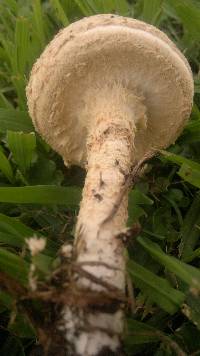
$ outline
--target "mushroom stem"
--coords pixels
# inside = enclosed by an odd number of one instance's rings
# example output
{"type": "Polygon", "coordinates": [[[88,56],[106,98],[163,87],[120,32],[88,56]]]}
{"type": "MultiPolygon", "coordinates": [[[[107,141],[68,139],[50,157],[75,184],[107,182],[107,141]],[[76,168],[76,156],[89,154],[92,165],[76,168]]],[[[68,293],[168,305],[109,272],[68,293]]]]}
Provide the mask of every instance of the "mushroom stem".
{"type": "Polygon", "coordinates": [[[93,114],[95,123],[88,137],[87,146],[87,174],[76,230],[76,236],[74,250],[76,265],[80,267],[80,273],[76,273],[76,285],[82,292],[82,298],[87,300],[87,292],[100,296],[88,306],[87,310],[65,308],[63,312],[63,319],[65,323],[66,338],[76,350],[75,355],[93,356],[100,355],[103,350],[120,356],[120,339],[123,329],[123,304],[125,292],[125,261],[124,244],[119,234],[125,229],[127,218],[128,194],[129,188],[126,183],[134,161],[134,139],[137,120],[134,113],[142,114],[145,121],[145,112],[144,107],[140,99],[128,90],[119,85],[114,88],[98,93],[95,102],[95,108],[88,111],[89,115],[93,114]]]}

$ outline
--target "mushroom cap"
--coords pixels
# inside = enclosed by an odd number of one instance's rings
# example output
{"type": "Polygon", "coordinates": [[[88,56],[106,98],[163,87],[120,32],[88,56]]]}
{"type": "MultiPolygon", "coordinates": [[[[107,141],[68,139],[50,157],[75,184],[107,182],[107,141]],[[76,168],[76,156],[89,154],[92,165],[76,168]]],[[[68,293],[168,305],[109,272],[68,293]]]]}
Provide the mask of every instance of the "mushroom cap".
{"type": "Polygon", "coordinates": [[[140,159],[151,150],[165,148],[176,140],[191,112],[193,96],[193,80],[191,70],[186,59],[167,36],[155,27],[134,19],[117,16],[111,15],[98,15],[85,18],[72,24],[58,33],[46,48],[33,67],[27,89],[27,95],[29,111],[37,131],[63,158],[67,164],[76,164],[84,166],[86,159],[86,143],[88,134],[94,120],[94,116],[87,117],[80,114],[88,106],[88,100],[93,101],[99,90],[103,90],[105,83],[109,83],[111,89],[115,83],[132,88],[134,93],[142,95],[148,118],[146,129],[138,128],[135,139],[135,152],[136,160],[140,159]]]}

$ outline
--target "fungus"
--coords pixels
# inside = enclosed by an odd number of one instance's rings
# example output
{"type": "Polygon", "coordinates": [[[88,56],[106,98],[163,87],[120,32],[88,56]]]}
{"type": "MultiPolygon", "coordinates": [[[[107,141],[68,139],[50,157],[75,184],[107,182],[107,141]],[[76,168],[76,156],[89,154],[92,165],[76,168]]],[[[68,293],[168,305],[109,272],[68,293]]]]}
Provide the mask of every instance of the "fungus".
{"type": "Polygon", "coordinates": [[[127,181],[134,167],[154,150],[165,148],[176,140],[191,112],[193,93],[193,84],[192,75],[188,62],[166,35],[154,27],[137,20],[113,15],[99,15],[85,18],[60,31],[46,48],[33,67],[27,89],[28,108],[36,129],[41,135],[63,158],[66,165],[79,165],[86,168],[87,172],[77,223],[73,254],[75,262],[83,273],[76,272],[73,276],[84,300],[86,293],[102,296],[93,300],[86,308],[76,305],[67,305],[63,307],[60,328],[72,355],[81,355],[120,354],[120,341],[123,329],[123,296],[125,292],[125,258],[123,241],[119,237],[124,230],[127,219],[128,192],[127,181]]]}

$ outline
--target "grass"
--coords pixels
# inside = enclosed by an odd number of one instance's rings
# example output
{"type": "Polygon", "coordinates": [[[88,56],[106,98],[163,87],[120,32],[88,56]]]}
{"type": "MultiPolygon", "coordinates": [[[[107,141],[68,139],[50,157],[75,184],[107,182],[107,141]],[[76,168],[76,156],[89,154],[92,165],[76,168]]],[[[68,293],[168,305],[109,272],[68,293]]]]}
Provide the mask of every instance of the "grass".
{"type": "MultiPolygon", "coordinates": [[[[0,356],[20,356],[29,355],[37,340],[34,328],[27,314],[28,307],[20,297],[27,288],[31,265],[35,265],[35,276],[40,283],[48,283],[52,272],[60,263],[58,250],[65,239],[71,241],[85,173],[79,168],[66,169],[62,161],[35,132],[27,112],[25,88],[32,65],[48,42],[59,29],[80,18],[98,13],[114,13],[138,18],[155,25],[167,33],[188,58],[194,75],[195,87],[195,98],[191,118],[182,135],[175,144],[151,161],[145,174],[130,193],[129,202],[129,227],[137,220],[143,226],[139,237],[130,241],[128,248],[129,260],[127,268],[129,275],[129,293],[133,294],[131,281],[134,287],[133,312],[127,310],[126,329],[124,344],[128,355],[153,355],[157,356],[180,355],[200,355],[200,226],[200,78],[198,74],[200,59],[200,4],[198,0],[137,0],[133,1],[119,0],[51,0],[47,1],[11,0],[1,0],[0,7],[0,213],[0,356]],[[46,249],[36,257],[31,257],[25,240],[33,236],[43,237],[47,239],[46,249]]],[[[29,306],[43,318],[42,306],[32,299],[29,306]]]]}

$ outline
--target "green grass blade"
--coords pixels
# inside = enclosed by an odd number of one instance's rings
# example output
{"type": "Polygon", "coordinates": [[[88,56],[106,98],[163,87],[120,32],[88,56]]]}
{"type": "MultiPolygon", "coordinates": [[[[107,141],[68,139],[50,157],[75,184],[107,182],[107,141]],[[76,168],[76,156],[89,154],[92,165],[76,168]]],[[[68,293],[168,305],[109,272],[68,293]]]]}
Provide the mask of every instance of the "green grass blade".
{"type": "MultiPolygon", "coordinates": [[[[15,322],[10,323],[9,328],[8,328],[10,332],[22,339],[23,338],[31,339],[36,338],[36,334],[35,331],[30,323],[30,321],[26,314],[20,313],[22,314],[17,313],[16,317],[14,321],[15,322]]],[[[17,354],[17,356],[22,356],[18,354],[17,354]]]]}
{"type": "Polygon", "coordinates": [[[191,262],[192,261],[196,258],[199,258],[200,256],[200,248],[195,249],[191,254],[189,254],[183,258],[183,261],[187,263],[191,262]]]}
{"type": "Polygon", "coordinates": [[[192,255],[194,249],[198,241],[200,234],[200,195],[196,193],[196,196],[193,201],[191,206],[186,215],[183,222],[180,233],[181,237],[181,243],[179,247],[179,251],[182,261],[187,260],[187,258],[191,255],[192,255]]]}
{"type": "Polygon", "coordinates": [[[122,0],[118,1],[119,0],[110,0],[106,1],[98,0],[84,0],[86,1],[80,0],[75,0],[75,1],[77,5],[85,16],[89,16],[100,13],[116,13],[120,15],[127,15],[129,11],[129,5],[127,1],[126,0],[122,0]]]}
{"type": "Polygon", "coordinates": [[[36,138],[34,133],[28,133],[8,131],[7,136],[7,141],[9,148],[12,153],[14,159],[21,171],[25,174],[26,172],[31,166],[34,156],[36,148],[36,138]]]}
{"type": "Polygon", "coordinates": [[[36,186],[14,187],[0,187],[0,202],[4,202],[18,204],[22,204],[26,203],[33,204],[52,204],[65,205],[69,206],[78,205],[80,201],[81,193],[79,188],[71,187],[47,186],[41,186],[36,186]]]}
{"type": "Polygon", "coordinates": [[[196,94],[200,94],[200,78],[199,80],[198,76],[194,82],[195,86],[195,92],[196,94]]]}
{"type": "Polygon", "coordinates": [[[55,11],[57,17],[60,23],[64,26],[70,25],[69,24],[69,20],[59,0],[50,0],[52,6],[55,11]]]}
{"type": "Polygon", "coordinates": [[[15,59],[17,70],[18,74],[19,72],[23,77],[26,72],[26,67],[28,60],[30,48],[30,32],[28,20],[25,18],[18,18],[16,22],[15,37],[15,59]]]}
{"type": "Polygon", "coordinates": [[[166,151],[162,150],[161,153],[164,155],[165,159],[177,164],[180,166],[183,164],[185,164],[189,166],[193,169],[199,170],[200,168],[200,164],[182,156],[166,151]]]}
{"type": "Polygon", "coordinates": [[[2,271],[6,273],[10,276],[18,281],[22,284],[27,286],[29,268],[27,263],[20,257],[10,252],[5,249],[0,248],[0,271],[2,271]]]}
{"type": "MultiPolygon", "coordinates": [[[[115,11],[118,14],[124,16],[128,16],[129,14],[129,9],[130,5],[126,0],[122,0],[118,1],[119,0],[113,0],[115,11]]],[[[113,12],[113,5],[111,9],[113,12]]]]}
{"type": "Polygon", "coordinates": [[[10,234],[11,234],[18,238],[25,237],[34,236],[32,235],[36,232],[31,228],[29,227],[24,224],[19,220],[16,218],[10,217],[0,213],[0,232],[4,232],[10,234]]]}
{"type": "Polygon", "coordinates": [[[4,233],[0,231],[0,244],[7,245],[14,247],[20,248],[24,245],[25,241],[25,239],[21,236],[17,236],[17,237],[14,235],[6,233],[4,233]]]}
{"type": "Polygon", "coordinates": [[[171,314],[175,313],[180,306],[183,302],[184,298],[185,297],[183,293],[177,290],[173,289],[170,285],[168,281],[163,278],[156,276],[155,274],[131,260],[128,263],[128,270],[133,280],[137,287],[141,288],[146,295],[153,301],[159,305],[164,310],[171,314]]]}
{"type": "Polygon", "coordinates": [[[6,4],[9,10],[10,10],[14,13],[16,14],[18,10],[18,6],[20,5],[18,5],[16,0],[7,0],[5,1],[6,0],[2,1],[3,4],[3,2],[5,3],[6,1],[6,4]]]}
{"type": "Polygon", "coordinates": [[[147,343],[158,342],[159,340],[158,330],[155,328],[145,323],[132,319],[128,319],[127,321],[128,331],[126,337],[126,345],[129,347],[136,345],[147,343]]]}
{"type": "Polygon", "coordinates": [[[170,5],[173,9],[178,17],[181,21],[187,34],[187,36],[189,36],[190,41],[199,40],[200,38],[200,6],[197,6],[195,2],[192,0],[166,0],[167,5],[170,5]]]}
{"type": "MultiPolygon", "coordinates": [[[[45,237],[40,232],[36,231],[29,227],[24,224],[16,218],[5,216],[7,215],[1,214],[0,215],[0,242],[15,247],[23,248],[26,242],[25,240],[31,237],[35,236],[40,237],[45,237]]],[[[55,255],[55,254],[59,247],[58,243],[47,238],[47,244],[44,253],[48,255],[55,255]]]]}
{"type": "Polygon", "coordinates": [[[10,162],[1,149],[1,146],[0,148],[0,169],[5,176],[10,182],[11,183],[15,182],[14,181],[13,171],[11,166],[10,162]]]}
{"type": "Polygon", "coordinates": [[[195,289],[191,289],[188,294],[186,298],[185,302],[183,306],[183,312],[187,317],[187,318],[193,322],[198,329],[199,331],[200,329],[200,300],[198,290],[196,291],[195,289]]]}
{"type": "Polygon", "coordinates": [[[2,59],[2,56],[5,60],[6,58],[7,63],[11,68],[11,72],[12,74],[16,74],[17,72],[17,66],[15,54],[14,40],[12,41],[8,39],[6,40],[2,33],[0,33],[0,43],[2,47],[0,54],[2,59]]]}
{"type": "Polygon", "coordinates": [[[162,6],[163,0],[143,0],[143,6],[142,19],[147,22],[154,25],[158,25],[159,23],[160,16],[162,11],[162,6]]]}
{"type": "Polygon", "coordinates": [[[0,90],[0,108],[11,109],[12,111],[13,107],[10,101],[8,100],[7,99],[3,92],[3,91],[0,90]]]}
{"type": "Polygon", "coordinates": [[[41,2],[40,0],[36,0],[32,3],[33,9],[33,23],[35,27],[36,34],[40,43],[41,48],[43,48],[45,45],[45,32],[43,14],[41,2]]]}
{"type": "Polygon", "coordinates": [[[166,159],[177,164],[181,166],[181,167],[178,172],[179,176],[182,178],[186,181],[198,188],[200,188],[200,164],[189,159],[172,153],[164,151],[162,151],[162,152],[166,159]]]}
{"type": "Polygon", "coordinates": [[[159,245],[145,238],[140,236],[137,240],[151,255],[156,260],[163,265],[170,271],[176,275],[183,281],[191,286],[195,284],[200,290],[200,271],[196,268],[185,263],[172,256],[165,254],[162,250],[159,245]]]}
{"type": "Polygon", "coordinates": [[[34,129],[31,121],[26,111],[22,111],[13,109],[8,109],[0,108],[0,132],[6,132],[7,130],[18,131],[22,131],[27,132],[34,131],[34,129]]]}
{"type": "Polygon", "coordinates": [[[183,164],[178,172],[179,176],[189,183],[198,188],[200,188],[200,164],[198,169],[191,168],[191,166],[186,164],[183,164]]]}
{"type": "Polygon", "coordinates": [[[17,94],[17,98],[16,100],[18,105],[21,110],[26,110],[26,104],[25,87],[26,83],[25,78],[25,76],[20,74],[14,74],[11,78],[13,85],[17,94]]]}
{"type": "Polygon", "coordinates": [[[138,220],[138,218],[145,214],[145,212],[143,208],[140,206],[151,205],[153,204],[153,201],[138,189],[136,188],[129,193],[128,208],[128,213],[129,217],[128,221],[128,225],[130,225],[134,222],[138,220]]]}
{"type": "Polygon", "coordinates": [[[188,124],[187,128],[184,132],[184,133],[181,137],[180,142],[185,143],[183,144],[187,143],[198,142],[200,141],[200,120],[195,120],[195,121],[188,124]]]}
{"type": "Polygon", "coordinates": [[[83,15],[88,16],[94,15],[96,12],[91,9],[90,5],[89,5],[87,0],[74,0],[77,5],[80,9],[83,14],[83,15]]]}

